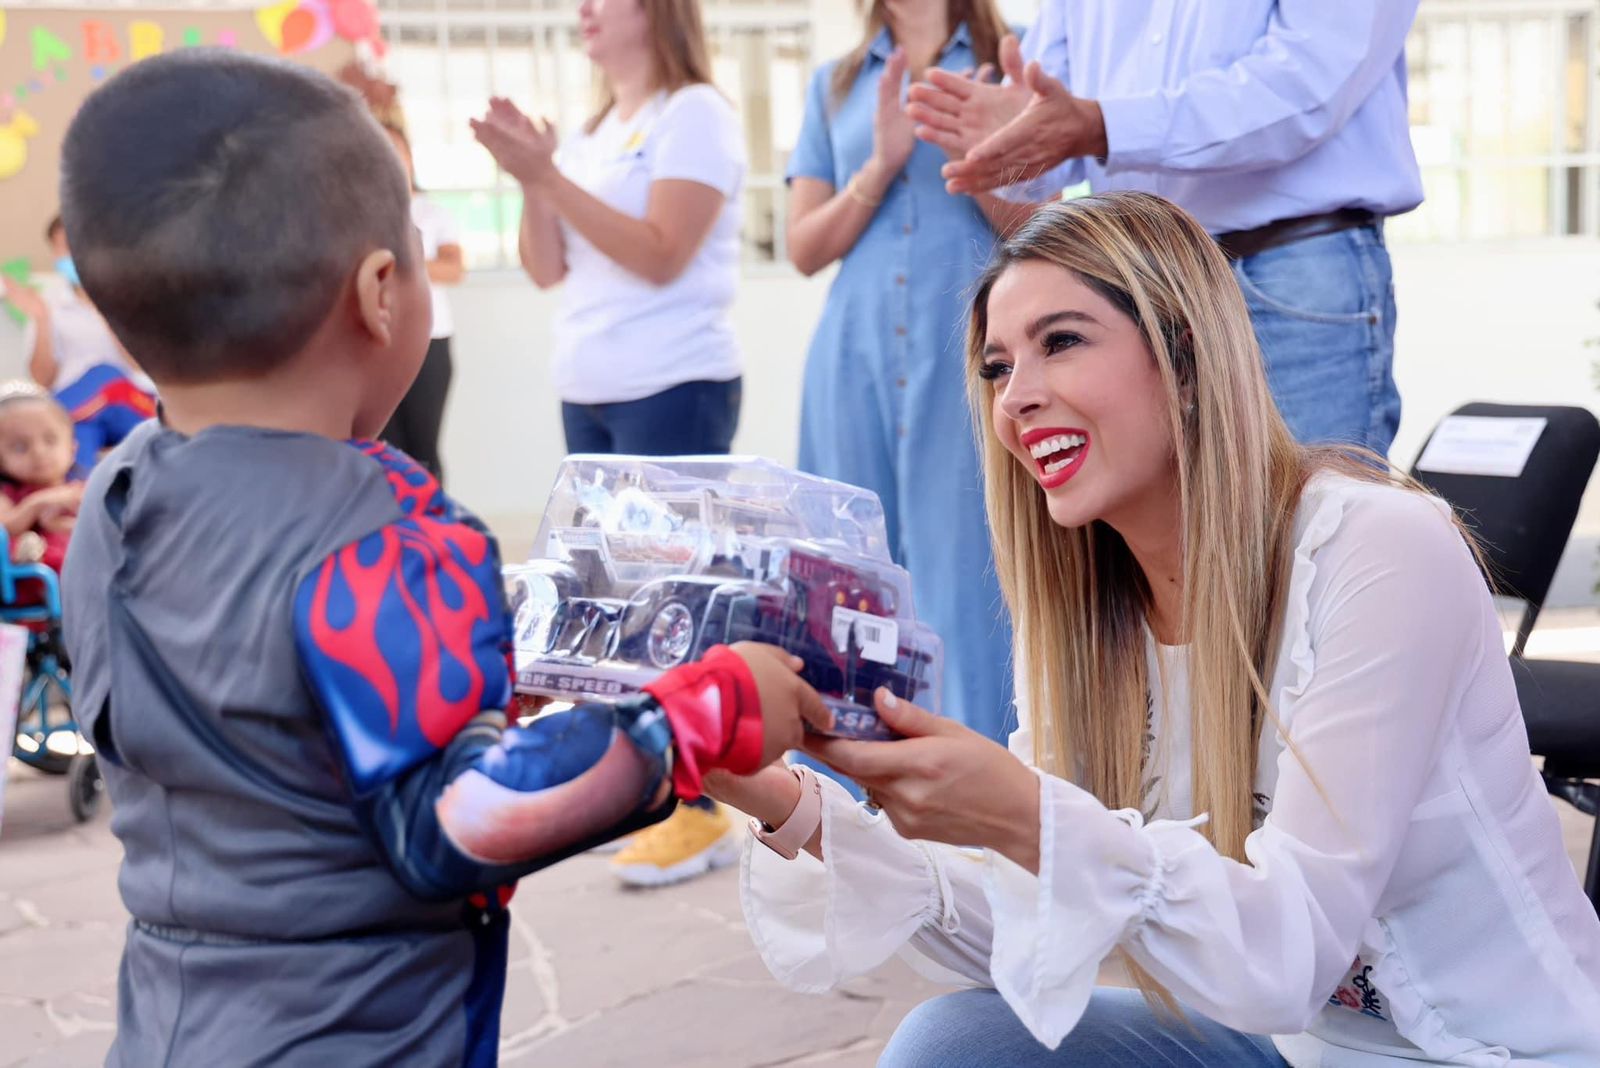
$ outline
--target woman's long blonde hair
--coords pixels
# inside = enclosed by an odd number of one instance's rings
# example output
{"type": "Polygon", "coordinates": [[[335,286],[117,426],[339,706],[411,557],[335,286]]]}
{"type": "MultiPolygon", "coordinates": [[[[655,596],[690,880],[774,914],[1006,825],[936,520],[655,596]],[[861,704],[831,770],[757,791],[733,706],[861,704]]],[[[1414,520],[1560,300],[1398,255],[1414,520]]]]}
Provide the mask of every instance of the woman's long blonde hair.
{"type": "MultiPolygon", "coordinates": [[[[1009,31],[995,0],[946,0],[947,22],[952,34],[962,22],[967,24],[976,65],[990,64],[999,65],[999,43],[1009,31]]],[[[849,92],[861,70],[873,42],[889,22],[885,0],[870,0],[870,7],[862,0],[856,0],[857,10],[866,10],[863,36],[856,46],[837,62],[830,81],[830,106],[837,106],[849,92]]]]}
{"type": "MultiPolygon", "coordinates": [[[[1018,634],[1017,685],[1029,698],[1039,767],[1078,782],[1110,807],[1142,810],[1148,685],[1145,628],[1150,595],[1143,574],[1119,534],[1102,521],[1069,530],[1053,523],[1037,480],[994,437],[993,385],[978,376],[986,342],[988,297],[998,277],[1019,261],[1044,261],[1059,265],[1116,306],[1138,325],[1161,376],[1174,451],[1184,579],[1181,629],[1189,644],[1194,812],[1211,816],[1202,830],[1220,852],[1241,862],[1254,819],[1253,791],[1260,731],[1272,715],[1268,696],[1292,556],[1295,512],[1309,474],[1327,467],[1361,480],[1411,486],[1378,457],[1360,450],[1301,447],[1293,440],[1269,393],[1259,349],[1241,292],[1221,251],[1201,227],[1171,203],[1145,193],[1117,192],[1049,205],[1001,244],[977,285],[969,327],[967,371],[975,427],[982,429],[987,501],[998,574],[1018,634]]],[[[1135,968],[1143,988],[1160,990],[1135,968]]]]}
{"type": "MultiPolygon", "coordinates": [[[[670,93],[689,85],[714,84],[708,46],[699,0],[638,0],[649,21],[652,60],[657,79],[656,88],[670,93]]],[[[593,133],[615,104],[614,94],[608,79],[601,74],[598,78],[598,101],[596,109],[584,125],[585,133],[593,133]]]]}

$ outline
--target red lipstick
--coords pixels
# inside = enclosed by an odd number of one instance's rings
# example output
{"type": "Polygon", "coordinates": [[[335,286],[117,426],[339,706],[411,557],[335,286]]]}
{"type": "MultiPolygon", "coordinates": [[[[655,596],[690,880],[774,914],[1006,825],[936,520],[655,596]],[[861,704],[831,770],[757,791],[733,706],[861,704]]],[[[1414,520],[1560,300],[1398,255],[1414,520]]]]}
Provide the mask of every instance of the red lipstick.
{"type": "Polygon", "coordinates": [[[1028,452],[1033,463],[1036,477],[1045,490],[1054,489],[1064,484],[1080,471],[1090,447],[1088,432],[1080,428],[1062,427],[1042,427],[1025,431],[1019,438],[1020,443],[1028,452]]]}

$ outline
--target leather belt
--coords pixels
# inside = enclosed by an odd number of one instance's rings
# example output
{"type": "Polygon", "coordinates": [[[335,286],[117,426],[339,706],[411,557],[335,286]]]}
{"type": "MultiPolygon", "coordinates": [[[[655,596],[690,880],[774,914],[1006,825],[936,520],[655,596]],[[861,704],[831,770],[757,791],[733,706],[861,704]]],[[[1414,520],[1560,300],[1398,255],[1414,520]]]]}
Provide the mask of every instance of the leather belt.
{"type": "Polygon", "coordinates": [[[1376,224],[1381,217],[1367,209],[1345,208],[1330,212],[1278,220],[1256,228],[1216,235],[1215,240],[1229,260],[1241,259],[1303,239],[1376,224]]]}

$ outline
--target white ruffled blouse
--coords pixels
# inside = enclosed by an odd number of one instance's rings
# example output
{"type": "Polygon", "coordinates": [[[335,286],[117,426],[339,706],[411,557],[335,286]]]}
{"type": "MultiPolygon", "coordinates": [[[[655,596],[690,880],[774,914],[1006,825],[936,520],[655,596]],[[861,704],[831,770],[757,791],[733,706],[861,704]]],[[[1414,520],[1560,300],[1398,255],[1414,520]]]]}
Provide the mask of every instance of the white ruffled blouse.
{"type": "MultiPolygon", "coordinates": [[[[823,863],[805,853],[790,863],[751,840],[743,858],[742,898],[750,934],[774,977],[797,991],[820,991],[875,968],[897,952],[931,977],[997,989],[1038,1040],[1054,1049],[1081,1018],[1105,958],[1120,945],[1188,1007],[1238,1031],[1271,1035],[1294,1068],[1357,1068],[1400,1064],[1600,1066],[1600,925],[1564,853],[1558,823],[1533,766],[1494,606],[1471,556],[1437,500],[1327,474],[1311,480],[1301,502],[1282,644],[1271,692],[1280,728],[1265,728],[1256,792],[1264,818],[1245,844],[1249,864],[1221,857],[1196,830],[1185,787],[1161,791],[1150,823],[1135,811],[1111,811],[1073,783],[1041,772],[1040,872],[1036,877],[998,854],[908,840],[830,781],[824,781],[823,863]]],[[[1180,713],[1156,723],[1168,767],[1188,766],[1187,739],[1169,726],[1188,716],[1181,650],[1166,649],[1166,705],[1180,713]]],[[[1021,694],[1011,751],[1032,763],[1031,715],[1021,694]]]]}

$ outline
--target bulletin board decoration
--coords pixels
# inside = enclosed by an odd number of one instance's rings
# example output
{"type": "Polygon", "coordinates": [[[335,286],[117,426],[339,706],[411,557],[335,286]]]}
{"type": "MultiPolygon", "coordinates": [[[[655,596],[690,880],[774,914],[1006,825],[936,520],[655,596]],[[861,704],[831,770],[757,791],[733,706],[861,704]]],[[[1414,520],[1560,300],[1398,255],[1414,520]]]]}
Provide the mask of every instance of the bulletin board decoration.
{"type": "MultiPolygon", "coordinates": [[[[56,90],[68,92],[77,87],[75,66],[86,70],[90,82],[98,83],[123,66],[174,48],[210,45],[233,49],[241,46],[241,28],[223,25],[208,33],[201,26],[185,25],[175,36],[154,16],[130,19],[115,11],[77,19],[70,31],[58,22],[28,27],[25,63],[16,67],[23,75],[13,84],[0,78],[0,181],[17,175],[28,159],[28,140],[39,133],[38,123],[24,110],[24,101],[56,90]]],[[[253,11],[254,22],[271,51],[287,56],[301,56],[323,48],[336,39],[349,44],[362,43],[381,56],[384,50],[376,11],[368,0],[288,0],[253,11]]],[[[9,22],[6,11],[0,8],[0,49],[5,45],[9,22]]],[[[32,12],[19,11],[19,20],[32,12]]]]}
{"type": "Polygon", "coordinates": [[[39,133],[37,124],[26,111],[13,107],[8,120],[0,124],[0,181],[12,177],[22,170],[28,159],[28,141],[39,133]]]}
{"type": "Polygon", "coordinates": [[[378,17],[370,0],[285,0],[262,7],[183,9],[122,8],[82,9],[0,7],[0,233],[7,237],[0,258],[25,253],[37,268],[48,260],[42,231],[45,222],[57,209],[57,167],[61,140],[79,104],[94,88],[128,66],[150,56],[196,46],[231,48],[257,54],[284,56],[332,74],[359,54],[382,55],[378,17]]]}

